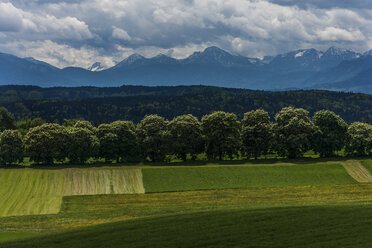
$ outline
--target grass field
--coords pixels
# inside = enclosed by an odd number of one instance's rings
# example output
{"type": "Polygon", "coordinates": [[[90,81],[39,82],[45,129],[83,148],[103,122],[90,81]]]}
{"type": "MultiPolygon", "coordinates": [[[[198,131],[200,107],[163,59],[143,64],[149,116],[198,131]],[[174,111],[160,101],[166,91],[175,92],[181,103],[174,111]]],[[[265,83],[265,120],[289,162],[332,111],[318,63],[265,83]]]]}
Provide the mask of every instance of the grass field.
{"type": "Polygon", "coordinates": [[[220,166],[198,167],[177,167],[155,168],[146,168],[142,169],[144,185],[146,192],[160,192],[208,189],[238,188],[255,187],[278,186],[313,185],[346,184],[357,183],[346,171],[341,164],[333,163],[321,163],[319,164],[276,165],[263,166],[261,165],[243,166],[220,166]]]}
{"type": "Polygon", "coordinates": [[[83,228],[12,242],[0,243],[0,247],[8,248],[25,247],[29,248],[60,247],[74,247],[78,248],[89,247],[103,247],[107,248],[116,247],[204,247],[277,247],[289,248],[308,247],[351,247],[355,248],[370,247],[372,240],[372,209],[371,205],[355,205],[318,206],[273,208],[208,211],[190,214],[184,214],[145,218],[105,224],[83,228]]]}
{"type": "Polygon", "coordinates": [[[4,232],[0,233],[0,242],[5,241],[15,240],[28,238],[36,236],[40,235],[39,234],[34,232],[4,232]]]}
{"type": "Polygon", "coordinates": [[[62,197],[68,195],[84,195],[105,194],[144,193],[142,181],[142,175],[140,170],[134,169],[110,168],[90,168],[78,169],[73,169],[0,169],[0,216],[48,214],[59,213],[62,202],[62,197]]]}
{"type": "Polygon", "coordinates": [[[294,186],[238,189],[174,192],[143,194],[119,195],[107,195],[73,196],[64,197],[61,212],[57,214],[24,216],[4,217],[0,219],[0,231],[46,232],[109,222],[126,220],[152,216],[224,209],[240,209],[267,208],[289,206],[327,205],[365,203],[372,201],[372,184],[353,184],[349,185],[294,186]]]}
{"type": "Polygon", "coordinates": [[[372,173],[372,159],[368,160],[363,160],[359,162],[372,173]]]}
{"type": "Polygon", "coordinates": [[[370,247],[372,226],[372,183],[360,183],[350,175],[361,169],[372,170],[372,160],[365,159],[359,162],[347,161],[335,161],[315,163],[308,162],[255,164],[257,163],[208,164],[204,166],[153,166],[76,168],[48,169],[0,169],[0,247],[168,247],[370,247]],[[350,163],[350,171],[346,169],[350,163]]]}

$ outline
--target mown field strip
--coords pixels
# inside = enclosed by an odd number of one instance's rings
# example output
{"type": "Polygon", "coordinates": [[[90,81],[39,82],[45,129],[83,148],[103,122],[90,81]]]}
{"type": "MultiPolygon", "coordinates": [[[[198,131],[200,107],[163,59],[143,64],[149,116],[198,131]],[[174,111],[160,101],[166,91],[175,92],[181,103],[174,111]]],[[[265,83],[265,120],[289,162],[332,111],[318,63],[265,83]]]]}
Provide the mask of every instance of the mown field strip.
{"type": "Polygon", "coordinates": [[[142,173],[141,169],[126,169],[128,170],[116,169],[118,170],[113,169],[114,174],[113,175],[112,181],[114,193],[115,194],[145,193],[144,185],[143,184],[142,173]]]}
{"type": "Polygon", "coordinates": [[[53,170],[47,169],[0,169],[0,217],[5,216],[44,214],[54,214],[60,211],[63,196],[78,195],[117,194],[123,194],[144,193],[144,189],[142,179],[142,174],[140,169],[116,168],[74,168],[70,169],[57,169],[53,170]]]}
{"type": "Polygon", "coordinates": [[[63,192],[62,185],[63,180],[60,176],[60,173],[54,170],[24,170],[20,171],[16,170],[4,170],[0,172],[1,176],[0,187],[0,195],[2,200],[0,203],[0,216],[6,216],[22,214],[37,214],[56,213],[59,211],[62,201],[61,197],[63,192]]]}
{"type": "Polygon", "coordinates": [[[365,183],[372,182],[372,175],[369,170],[366,169],[360,162],[356,161],[347,161],[342,163],[344,167],[351,177],[352,177],[357,181],[363,183],[365,183]]]}

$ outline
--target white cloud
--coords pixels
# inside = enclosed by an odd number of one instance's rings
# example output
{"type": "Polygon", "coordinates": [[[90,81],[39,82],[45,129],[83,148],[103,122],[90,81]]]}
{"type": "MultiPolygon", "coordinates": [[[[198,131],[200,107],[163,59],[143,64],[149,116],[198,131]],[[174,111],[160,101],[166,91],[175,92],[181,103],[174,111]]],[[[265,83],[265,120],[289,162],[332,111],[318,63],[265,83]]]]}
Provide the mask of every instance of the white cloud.
{"type": "Polygon", "coordinates": [[[14,32],[15,31],[19,31],[22,27],[22,18],[21,11],[16,8],[10,3],[1,3],[0,1],[0,32],[6,32],[10,31],[14,32]]]}
{"type": "Polygon", "coordinates": [[[317,31],[317,34],[320,40],[327,41],[360,41],[366,38],[364,36],[360,31],[361,30],[355,30],[349,31],[344,29],[333,27],[327,27],[326,29],[317,31]]]}
{"type": "Polygon", "coordinates": [[[56,66],[62,68],[69,66],[76,66],[80,67],[87,68],[95,61],[101,62],[103,66],[108,67],[115,65],[114,58],[111,56],[107,56],[101,55],[102,52],[93,47],[85,46],[78,49],[69,46],[64,44],[59,44],[50,40],[46,40],[44,41],[13,42],[11,42],[4,44],[0,44],[0,50],[6,51],[6,52],[14,54],[21,57],[32,57],[39,60],[44,61],[51,64],[56,66]]]}
{"type": "Polygon", "coordinates": [[[43,16],[34,15],[26,12],[24,22],[24,32],[29,32],[30,37],[38,39],[58,39],[79,40],[83,40],[92,38],[93,36],[89,29],[88,25],[84,22],[79,20],[75,17],[68,16],[61,18],[57,18],[54,16],[49,15],[43,16]]]}
{"type": "Polygon", "coordinates": [[[127,41],[131,40],[131,36],[123,29],[121,29],[115,26],[113,26],[113,30],[112,35],[113,38],[121,39],[122,40],[127,41]]]}
{"type": "Polygon", "coordinates": [[[67,16],[59,18],[48,14],[42,15],[16,8],[12,3],[0,3],[0,31],[11,31],[15,32],[12,36],[12,38],[37,40],[54,39],[83,40],[92,38],[93,36],[89,29],[88,25],[84,22],[75,17],[67,16]]]}

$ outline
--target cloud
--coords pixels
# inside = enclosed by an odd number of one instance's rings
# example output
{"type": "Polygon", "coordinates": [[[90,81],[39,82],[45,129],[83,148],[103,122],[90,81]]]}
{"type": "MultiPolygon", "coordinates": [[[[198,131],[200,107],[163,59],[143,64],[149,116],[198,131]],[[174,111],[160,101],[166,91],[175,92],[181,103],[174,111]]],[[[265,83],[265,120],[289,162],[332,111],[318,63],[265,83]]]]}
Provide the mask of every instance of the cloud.
{"type": "Polygon", "coordinates": [[[363,34],[358,30],[353,31],[349,31],[344,29],[333,27],[327,27],[326,29],[317,31],[317,34],[320,39],[324,41],[359,41],[364,39],[365,38],[363,34]]]}
{"type": "Polygon", "coordinates": [[[120,39],[126,41],[127,41],[131,40],[131,36],[123,29],[118,28],[114,26],[113,25],[113,29],[112,36],[114,38],[120,39]]]}
{"type": "Polygon", "coordinates": [[[44,61],[51,64],[56,66],[62,68],[69,66],[77,66],[87,68],[95,61],[100,61],[104,66],[109,67],[115,65],[115,57],[102,55],[102,51],[100,51],[93,47],[87,46],[83,46],[78,49],[69,46],[64,44],[59,44],[50,40],[41,41],[13,42],[4,44],[0,44],[0,50],[6,50],[18,56],[23,57],[32,57],[39,60],[44,61]]]}
{"type": "MultiPolygon", "coordinates": [[[[324,1],[318,0],[303,1],[297,0],[128,0],[66,0],[62,1],[50,0],[13,0],[0,4],[0,36],[5,52],[16,51],[3,44],[23,44],[24,49],[18,48],[17,54],[24,54],[30,49],[36,49],[31,44],[48,47],[47,40],[61,47],[58,53],[47,53],[51,60],[61,59],[56,65],[64,65],[68,62],[85,65],[83,61],[76,58],[80,55],[89,60],[90,64],[101,58],[107,61],[119,61],[126,56],[136,52],[148,56],[164,53],[178,58],[187,56],[196,50],[201,50],[210,45],[216,45],[233,53],[249,56],[273,55],[292,50],[311,47],[323,50],[334,45],[360,51],[371,49],[372,31],[372,2],[364,0],[357,1],[337,0],[324,1]],[[83,51],[96,55],[97,59],[86,55],[83,51]],[[65,56],[62,48],[66,49],[65,56]]],[[[39,57],[43,49],[39,49],[39,57]]]]}
{"type": "Polygon", "coordinates": [[[22,22],[22,17],[21,12],[10,3],[1,3],[0,1],[0,32],[12,32],[19,31],[22,27],[23,23],[22,22]]]}
{"type": "Polygon", "coordinates": [[[61,18],[57,18],[54,16],[49,15],[43,16],[39,16],[33,15],[29,13],[25,13],[26,18],[24,20],[24,24],[23,31],[28,33],[29,37],[33,39],[49,39],[80,40],[84,40],[92,38],[93,36],[89,29],[88,25],[74,17],[69,16],[61,18]]]}
{"type": "Polygon", "coordinates": [[[357,8],[368,9],[372,9],[372,2],[369,0],[358,0],[354,1],[346,0],[309,0],[305,1],[293,0],[269,0],[270,2],[286,6],[291,6],[295,5],[303,8],[314,7],[329,9],[332,8],[357,8]]]}
{"type": "Polygon", "coordinates": [[[48,39],[59,40],[82,40],[91,39],[93,36],[89,29],[88,25],[84,22],[75,17],[67,16],[59,18],[55,16],[47,14],[42,15],[16,8],[12,3],[8,2],[9,3],[0,3],[0,32],[13,32],[10,36],[10,38],[20,40],[18,39],[29,40],[44,40],[48,39]]]}

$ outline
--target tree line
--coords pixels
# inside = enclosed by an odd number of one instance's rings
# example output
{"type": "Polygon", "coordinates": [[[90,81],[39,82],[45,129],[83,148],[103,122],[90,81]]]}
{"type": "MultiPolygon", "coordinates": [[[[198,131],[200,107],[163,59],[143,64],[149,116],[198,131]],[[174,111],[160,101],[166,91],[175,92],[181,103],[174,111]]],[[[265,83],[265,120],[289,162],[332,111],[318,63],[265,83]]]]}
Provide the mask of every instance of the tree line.
{"type": "Polygon", "coordinates": [[[217,110],[233,113],[240,119],[244,118],[244,113],[257,109],[264,109],[269,113],[270,119],[274,120],[275,115],[284,107],[290,106],[307,109],[311,116],[316,112],[323,109],[331,110],[342,117],[349,124],[356,121],[368,121],[372,124],[372,95],[314,90],[304,90],[276,92],[240,89],[229,89],[216,87],[196,86],[160,87],[128,86],[113,88],[97,88],[91,87],[69,88],[36,88],[21,86],[7,86],[0,89],[0,106],[5,107],[14,114],[17,120],[31,119],[40,117],[48,122],[61,123],[66,119],[82,119],[90,121],[95,125],[120,120],[128,120],[138,123],[147,115],[156,114],[170,120],[177,116],[191,114],[200,119],[205,115],[217,110]]]}
{"type": "Polygon", "coordinates": [[[262,155],[273,153],[281,157],[294,158],[299,157],[311,149],[322,157],[329,157],[335,155],[339,150],[344,150],[347,155],[363,156],[372,155],[372,125],[360,122],[355,122],[349,125],[339,116],[328,110],[322,110],[315,113],[313,118],[309,118],[309,112],[303,108],[284,107],[275,116],[275,122],[271,122],[268,112],[261,109],[255,110],[245,113],[243,119],[239,121],[235,114],[221,111],[217,111],[202,117],[200,122],[195,116],[190,114],[178,116],[169,121],[159,115],[147,115],[137,125],[131,121],[118,121],[93,126],[89,121],[77,120],[66,120],[63,125],[55,123],[45,123],[41,118],[18,123],[18,130],[13,117],[5,108],[0,108],[0,159],[3,164],[9,164],[22,162],[25,156],[35,163],[46,164],[52,164],[56,161],[69,161],[75,164],[83,164],[90,158],[102,158],[107,162],[135,162],[149,160],[155,162],[166,161],[167,156],[172,155],[183,160],[196,159],[197,155],[203,153],[211,160],[218,160],[238,158],[258,158],[262,155]]]}

